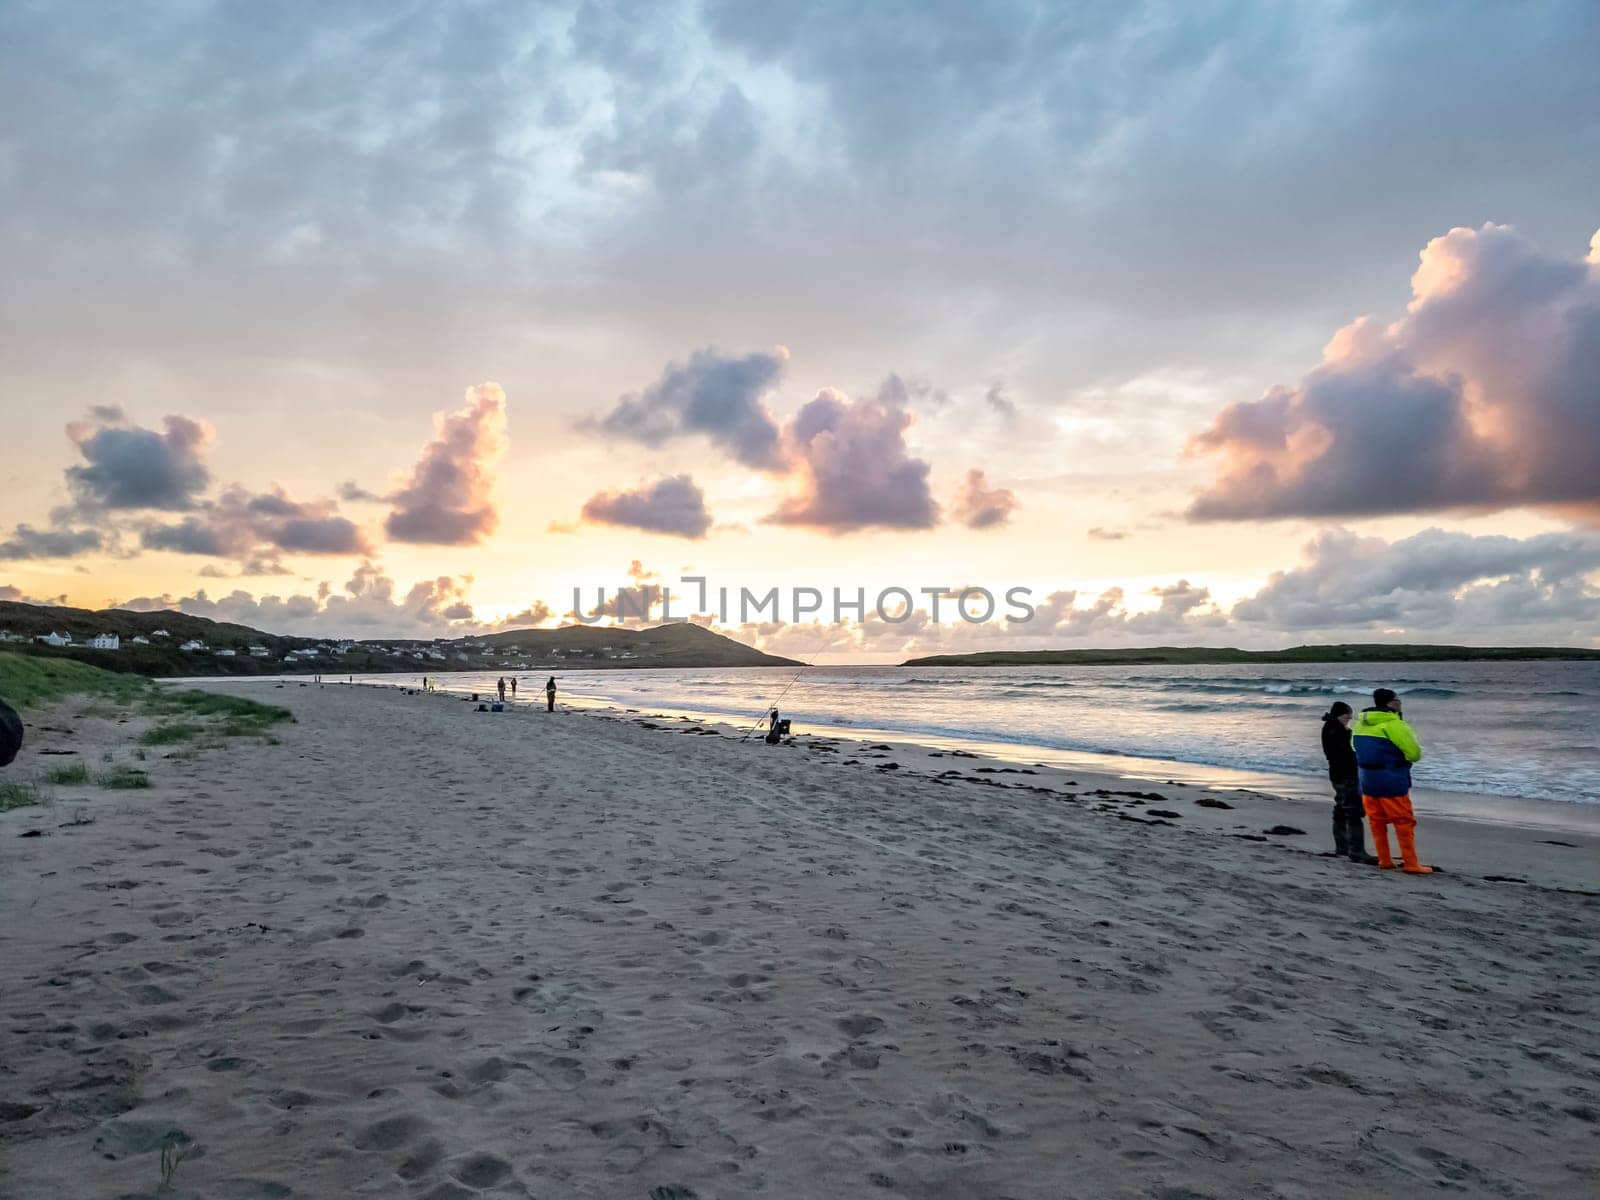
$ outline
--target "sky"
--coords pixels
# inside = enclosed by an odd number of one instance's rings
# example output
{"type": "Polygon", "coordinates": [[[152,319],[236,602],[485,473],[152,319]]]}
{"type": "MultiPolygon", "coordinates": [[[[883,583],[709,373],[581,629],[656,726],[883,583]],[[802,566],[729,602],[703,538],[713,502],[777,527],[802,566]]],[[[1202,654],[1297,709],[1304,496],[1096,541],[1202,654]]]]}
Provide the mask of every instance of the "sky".
{"type": "Polygon", "coordinates": [[[445,636],[614,614],[617,594],[684,599],[780,589],[780,611],[698,617],[745,640],[804,658],[878,662],[943,651],[1137,644],[1283,645],[1347,640],[1600,645],[1600,5],[1589,3],[810,3],[239,5],[191,0],[126,7],[10,0],[0,13],[0,597],[85,606],[176,607],[277,632],[357,637],[445,636]],[[936,601],[980,587],[1001,601],[991,620],[964,620],[936,601]],[[1029,620],[1003,597],[1027,588],[1029,620]],[[833,589],[866,607],[832,612],[833,589]]]}

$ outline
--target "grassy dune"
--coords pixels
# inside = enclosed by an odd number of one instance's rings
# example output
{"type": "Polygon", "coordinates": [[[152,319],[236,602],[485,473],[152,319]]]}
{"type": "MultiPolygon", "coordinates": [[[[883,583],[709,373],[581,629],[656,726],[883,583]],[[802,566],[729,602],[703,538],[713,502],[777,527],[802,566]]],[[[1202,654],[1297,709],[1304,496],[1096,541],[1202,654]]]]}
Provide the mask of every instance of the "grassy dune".
{"type": "Polygon", "coordinates": [[[129,703],[150,691],[150,682],[140,677],[106,671],[86,664],[68,659],[0,652],[0,698],[21,711],[58,701],[72,694],[93,694],[129,703]]]}
{"type": "MultiPolygon", "coordinates": [[[[270,738],[272,726],[295,720],[287,708],[193,689],[177,690],[159,687],[143,677],[112,672],[72,660],[0,652],[0,698],[25,713],[75,698],[81,702],[69,712],[78,716],[130,716],[156,720],[137,734],[123,752],[131,751],[133,762],[118,762],[107,752],[105,768],[93,771],[85,761],[60,763],[27,775],[9,769],[0,780],[0,812],[49,802],[55,793],[50,789],[90,786],[113,790],[151,788],[151,776],[143,765],[149,748],[185,745],[184,751],[164,757],[191,757],[199,751],[223,745],[223,739],[243,737],[270,738]]],[[[140,725],[128,725],[130,735],[140,725]]]]}

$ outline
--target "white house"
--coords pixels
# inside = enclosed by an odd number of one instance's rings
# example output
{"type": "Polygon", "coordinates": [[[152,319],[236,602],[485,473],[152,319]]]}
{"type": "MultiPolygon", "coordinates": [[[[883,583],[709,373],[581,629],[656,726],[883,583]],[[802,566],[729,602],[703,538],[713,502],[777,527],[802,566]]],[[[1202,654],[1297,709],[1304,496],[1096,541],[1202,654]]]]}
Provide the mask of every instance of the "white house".
{"type": "Polygon", "coordinates": [[[150,640],[142,635],[136,635],[130,639],[130,644],[145,645],[150,644],[150,640]]]}
{"type": "Polygon", "coordinates": [[[114,633],[101,633],[94,636],[90,643],[91,648],[103,650],[120,650],[120,636],[114,633]]]}
{"type": "Polygon", "coordinates": [[[179,647],[180,651],[195,652],[205,650],[207,646],[201,641],[196,639],[192,639],[183,643],[179,647]]]}
{"type": "Polygon", "coordinates": [[[170,636],[169,632],[164,629],[153,630],[151,636],[154,637],[160,637],[164,638],[170,636]]]}
{"type": "Polygon", "coordinates": [[[229,648],[220,648],[215,651],[216,656],[223,657],[232,657],[236,656],[236,650],[229,648]]]}
{"type": "Polygon", "coordinates": [[[248,652],[251,657],[264,658],[270,656],[270,651],[266,646],[260,645],[252,645],[248,648],[248,652]]]}
{"type": "Polygon", "coordinates": [[[44,635],[37,635],[34,640],[55,647],[64,647],[72,644],[70,635],[54,632],[44,635]]]}

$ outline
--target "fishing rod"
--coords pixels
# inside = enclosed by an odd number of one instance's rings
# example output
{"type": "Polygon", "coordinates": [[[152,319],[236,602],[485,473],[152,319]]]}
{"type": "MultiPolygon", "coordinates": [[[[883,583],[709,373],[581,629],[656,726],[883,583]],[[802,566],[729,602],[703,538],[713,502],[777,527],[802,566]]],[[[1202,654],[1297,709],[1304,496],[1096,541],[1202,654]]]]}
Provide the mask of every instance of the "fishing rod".
{"type": "MultiPolygon", "coordinates": [[[[766,705],[766,711],[739,739],[741,743],[756,731],[778,705],[806,671],[811,669],[815,664],[811,662],[805,662],[775,699],[766,705]]],[[[819,653],[832,639],[833,635],[831,631],[825,634],[814,653],[819,653]]]]}

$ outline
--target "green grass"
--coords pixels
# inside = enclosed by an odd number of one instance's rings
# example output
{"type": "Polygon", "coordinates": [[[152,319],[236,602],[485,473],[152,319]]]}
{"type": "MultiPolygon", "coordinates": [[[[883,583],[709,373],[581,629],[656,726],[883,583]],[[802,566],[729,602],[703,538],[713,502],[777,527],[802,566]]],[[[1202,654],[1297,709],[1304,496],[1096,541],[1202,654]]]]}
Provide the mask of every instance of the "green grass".
{"type": "Polygon", "coordinates": [[[147,789],[151,787],[150,777],[145,771],[125,766],[117,766],[109,769],[99,775],[95,782],[103,788],[121,790],[147,789]]]}
{"type": "Polygon", "coordinates": [[[288,709],[243,698],[196,690],[164,691],[155,692],[146,702],[147,710],[161,715],[213,719],[214,723],[203,726],[181,722],[152,730],[142,739],[148,744],[166,744],[195,736],[199,732],[214,732],[223,737],[266,737],[271,725],[295,720],[288,709]],[[162,740],[151,738],[163,728],[192,731],[182,736],[175,734],[162,740]]]}
{"type": "Polygon", "coordinates": [[[31,782],[0,780],[0,812],[37,805],[41,800],[38,788],[31,782]]]}
{"type": "Polygon", "coordinates": [[[52,784],[63,785],[89,784],[92,775],[86,763],[76,762],[52,768],[45,773],[46,781],[52,784]]]}
{"type": "Polygon", "coordinates": [[[150,682],[142,677],[110,672],[66,658],[25,655],[0,650],[0,697],[19,710],[50,703],[72,694],[87,693],[127,701],[147,693],[150,682]]]}
{"type": "Polygon", "coordinates": [[[207,726],[192,722],[168,722],[154,727],[143,732],[138,739],[141,744],[149,746],[164,746],[195,739],[207,732],[207,726]]]}

